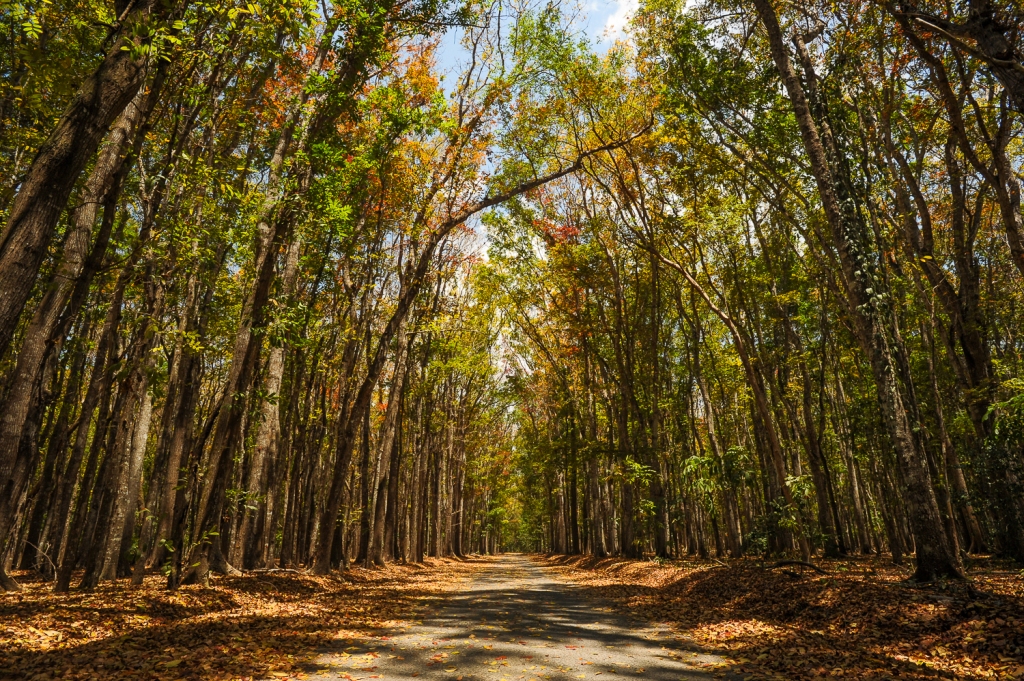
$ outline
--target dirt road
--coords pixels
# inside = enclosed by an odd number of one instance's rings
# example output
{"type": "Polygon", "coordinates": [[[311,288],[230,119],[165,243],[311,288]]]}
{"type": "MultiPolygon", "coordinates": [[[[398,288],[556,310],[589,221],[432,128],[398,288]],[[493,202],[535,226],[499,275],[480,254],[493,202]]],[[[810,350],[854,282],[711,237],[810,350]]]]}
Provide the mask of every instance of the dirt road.
{"type": "Polygon", "coordinates": [[[482,562],[480,570],[459,593],[452,595],[435,613],[411,627],[382,636],[373,643],[323,652],[313,673],[321,678],[405,680],[410,678],[449,681],[489,680],[494,681],[596,679],[609,680],[619,678],[667,681],[714,679],[720,660],[671,637],[669,631],[631,620],[614,612],[608,603],[590,598],[584,589],[558,579],[525,556],[508,555],[482,562]]]}

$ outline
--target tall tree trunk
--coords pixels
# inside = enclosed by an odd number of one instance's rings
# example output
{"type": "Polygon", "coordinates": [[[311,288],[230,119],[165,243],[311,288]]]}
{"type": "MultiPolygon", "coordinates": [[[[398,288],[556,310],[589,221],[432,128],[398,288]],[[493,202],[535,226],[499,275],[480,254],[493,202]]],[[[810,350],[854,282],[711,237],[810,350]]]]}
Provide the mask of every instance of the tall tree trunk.
{"type": "Polygon", "coordinates": [[[129,444],[130,457],[121,484],[116,512],[110,526],[104,563],[101,579],[115,579],[119,576],[127,573],[127,556],[136,525],[135,516],[139,508],[139,502],[142,485],[142,474],[152,416],[152,397],[148,389],[148,382],[144,379],[139,389],[142,393],[129,444]]]}
{"type": "Polygon", "coordinates": [[[132,257],[118,276],[100,335],[93,369],[81,412],[69,463],[65,472],[58,517],[65,517],[71,508],[73,494],[86,448],[90,449],[85,475],[81,482],[73,516],[64,537],[55,591],[68,591],[72,573],[79,561],[81,549],[87,545],[83,536],[87,526],[93,482],[106,429],[114,362],[116,358],[117,335],[120,325],[123,297],[134,261],[132,257]],[[92,420],[98,406],[99,412],[94,430],[92,420]]]}
{"type": "MultiPolygon", "coordinates": [[[[79,341],[74,348],[69,371],[69,376],[58,415],[50,438],[42,480],[44,495],[38,499],[33,510],[32,526],[40,530],[30,532],[28,541],[38,547],[37,551],[30,551],[32,545],[26,544],[26,557],[33,558],[37,552],[47,551],[48,559],[45,566],[41,566],[45,575],[53,578],[55,571],[55,564],[59,559],[60,544],[67,520],[66,515],[58,515],[58,505],[65,482],[63,477],[66,458],[73,426],[72,420],[75,408],[79,406],[88,355],[87,342],[91,335],[92,319],[87,317],[78,330],[79,341]]],[[[23,561],[23,568],[32,567],[23,561]]]]}
{"type": "Polygon", "coordinates": [[[93,495],[98,496],[96,524],[86,558],[86,572],[82,582],[82,588],[94,588],[102,577],[115,578],[125,524],[133,510],[141,480],[133,480],[132,475],[141,476],[143,456],[150,423],[151,407],[148,403],[148,374],[153,358],[153,350],[159,338],[156,327],[148,323],[162,313],[164,299],[162,286],[153,280],[151,267],[146,286],[147,304],[140,331],[128,355],[127,361],[128,373],[118,386],[116,403],[113,412],[113,428],[104,459],[105,475],[101,473],[100,483],[93,495]],[[139,443],[132,435],[142,438],[139,443]]]}
{"type": "Polygon", "coordinates": [[[852,434],[846,410],[846,396],[842,379],[839,373],[839,367],[835,368],[835,394],[834,399],[830,394],[833,428],[837,435],[840,450],[847,467],[850,494],[861,552],[866,555],[873,552],[871,540],[868,530],[868,519],[866,509],[866,504],[862,502],[862,477],[857,466],[852,446],[852,434]]]}
{"type": "Polygon", "coordinates": [[[382,566],[386,557],[388,543],[386,539],[388,518],[394,519],[394,512],[389,508],[398,505],[397,490],[392,491],[392,479],[397,486],[401,450],[399,444],[398,432],[400,425],[402,397],[408,368],[407,360],[411,339],[407,338],[406,323],[402,323],[396,335],[396,354],[394,374],[388,397],[388,401],[384,420],[381,429],[378,446],[380,466],[384,471],[380,477],[374,512],[373,532],[371,540],[370,560],[378,566],[382,566]]]}
{"type": "MultiPolygon", "coordinates": [[[[283,344],[270,348],[264,383],[264,393],[266,397],[262,400],[261,413],[252,460],[245,483],[246,498],[242,506],[242,515],[232,556],[232,561],[249,569],[255,567],[258,549],[254,532],[254,518],[264,514],[267,503],[266,496],[270,491],[267,486],[268,464],[276,459],[281,442],[280,394],[285,366],[283,344]]],[[[299,252],[301,247],[301,241],[297,236],[293,236],[285,252],[281,277],[281,295],[286,305],[294,292],[298,271],[299,252]]]]}

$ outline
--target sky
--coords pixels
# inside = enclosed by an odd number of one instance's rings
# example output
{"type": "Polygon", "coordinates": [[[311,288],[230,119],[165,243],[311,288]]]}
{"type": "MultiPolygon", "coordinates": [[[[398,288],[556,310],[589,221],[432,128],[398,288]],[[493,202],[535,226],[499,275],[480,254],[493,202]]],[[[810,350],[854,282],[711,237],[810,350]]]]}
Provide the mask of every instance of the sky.
{"type": "MultiPolygon", "coordinates": [[[[576,23],[579,29],[594,42],[596,51],[605,52],[617,39],[622,38],[629,19],[638,6],[639,0],[579,0],[579,13],[576,23]]],[[[437,56],[439,69],[448,75],[446,80],[451,81],[460,72],[460,63],[465,54],[460,44],[460,36],[458,30],[450,30],[442,39],[437,56]]]]}
{"type": "Polygon", "coordinates": [[[593,38],[602,42],[601,47],[607,48],[618,38],[622,37],[622,32],[628,22],[629,18],[638,6],[638,0],[588,0],[585,9],[587,16],[587,25],[585,30],[593,38]]]}

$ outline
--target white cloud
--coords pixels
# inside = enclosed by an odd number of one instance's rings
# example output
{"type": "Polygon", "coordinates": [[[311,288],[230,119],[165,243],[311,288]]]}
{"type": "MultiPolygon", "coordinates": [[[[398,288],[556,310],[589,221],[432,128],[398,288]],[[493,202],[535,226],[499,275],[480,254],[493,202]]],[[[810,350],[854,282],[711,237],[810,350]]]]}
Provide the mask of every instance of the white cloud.
{"type": "Polygon", "coordinates": [[[614,9],[610,15],[606,19],[603,31],[603,38],[605,42],[613,42],[623,36],[630,20],[638,8],[639,4],[639,0],[616,0],[614,9]]]}

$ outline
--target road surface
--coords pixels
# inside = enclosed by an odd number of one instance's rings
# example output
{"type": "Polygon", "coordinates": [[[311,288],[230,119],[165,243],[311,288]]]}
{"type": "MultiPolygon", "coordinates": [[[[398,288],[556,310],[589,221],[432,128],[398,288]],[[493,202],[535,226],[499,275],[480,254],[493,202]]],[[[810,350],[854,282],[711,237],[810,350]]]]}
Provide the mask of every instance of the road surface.
{"type": "Polygon", "coordinates": [[[722,678],[721,659],[699,651],[694,645],[673,638],[667,629],[631,620],[613,611],[609,603],[591,597],[582,588],[563,581],[524,556],[512,554],[489,561],[458,592],[451,594],[435,612],[419,623],[360,645],[350,645],[324,651],[311,671],[314,678],[452,681],[564,681],[580,679],[646,679],[654,681],[707,680],[722,678]]]}

